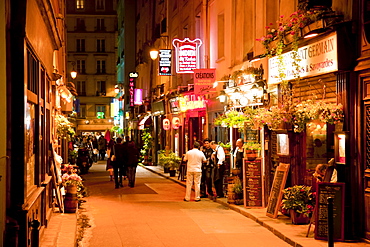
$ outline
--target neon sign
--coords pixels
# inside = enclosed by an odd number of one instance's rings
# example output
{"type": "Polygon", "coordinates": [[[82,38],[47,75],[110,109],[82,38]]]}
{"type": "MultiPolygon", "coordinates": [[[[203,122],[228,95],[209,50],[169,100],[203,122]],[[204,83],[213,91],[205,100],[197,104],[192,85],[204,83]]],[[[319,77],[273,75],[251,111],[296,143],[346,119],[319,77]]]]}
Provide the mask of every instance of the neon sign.
{"type": "Polygon", "coordinates": [[[132,73],[129,73],[129,103],[130,107],[134,107],[135,99],[134,100],[135,90],[136,78],[138,77],[138,73],[134,72],[130,72],[132,73]]]}
{"type": "Polygon", "coordinates": [[[202,44],[202,41],[199,39],[191,40],[188,38],[183,39],[185,40],[174,39],[172,43],[175,48],[176,54],[176,72],[179,73],[194,73],[193,69],[197,69],[200,67],[199,60],[199,48],[202,44]]]}
{"type": "Polygon", "coordinates": [[[189,95],[185,95],[187,96],[179,97],[179,107],[181,112],[187,112],[185,111],[190,110],[206,108],[206,102],[201,96],[189,95]]]}

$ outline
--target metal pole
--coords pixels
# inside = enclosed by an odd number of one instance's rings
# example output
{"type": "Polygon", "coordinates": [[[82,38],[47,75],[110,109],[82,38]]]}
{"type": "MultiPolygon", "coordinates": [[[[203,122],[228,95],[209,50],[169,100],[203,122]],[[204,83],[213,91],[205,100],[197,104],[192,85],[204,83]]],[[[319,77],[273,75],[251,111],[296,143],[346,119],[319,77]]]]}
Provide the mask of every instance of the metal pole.
{"type": "Polygon", "coordinates": [[[327,214],[328,222],[328,247],[334,247],[334,229],[333,212],[333,199],[332,197],[328,197],[327,199],[328,207],[328,216],[327,214]]]}

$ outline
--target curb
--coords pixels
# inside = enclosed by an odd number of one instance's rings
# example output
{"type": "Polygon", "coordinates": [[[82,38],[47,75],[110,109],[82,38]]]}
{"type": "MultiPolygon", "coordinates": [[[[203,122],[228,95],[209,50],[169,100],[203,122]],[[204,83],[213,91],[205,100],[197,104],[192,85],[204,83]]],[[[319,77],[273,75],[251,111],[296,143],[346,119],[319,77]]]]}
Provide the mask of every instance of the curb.
{"type": "MultiPolygon", "coordinates": [[[[240,209],[241,208],[235,205],[231,204],[230,204],[224,199],[225,200],[220,199],[216,199],[214,202],[218,203],[235,211],[252,220],[256,222],[270,231],[284,241],[292,246],[297,247],[303,247],[302,245],[284,235],[284,233],[274,228],[270,225],[266,223],[262,220],[252,214],[240,209]]],[[[165,175],[159,172],[153,170],[144,165],[140,164],[139,165],[147,170],[152,172],[160,176],[182,185],[184,187],[186,187],[186,184],[182,183],[171,177],[165,175]]]]}

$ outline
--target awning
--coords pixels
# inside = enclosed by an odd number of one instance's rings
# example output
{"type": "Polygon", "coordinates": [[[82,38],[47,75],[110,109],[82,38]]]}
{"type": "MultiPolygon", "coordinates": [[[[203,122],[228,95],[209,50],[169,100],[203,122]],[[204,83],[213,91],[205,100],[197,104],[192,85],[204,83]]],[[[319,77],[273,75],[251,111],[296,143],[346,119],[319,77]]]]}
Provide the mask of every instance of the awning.
{"type": "Polygon", "coordinates": [[[146,115],[148,116],[142,117],[144,118],[140,120],[138,128],[139,130],[143,130],[143,129],[152,125],[152,120],[151,115],[146,115]]]}

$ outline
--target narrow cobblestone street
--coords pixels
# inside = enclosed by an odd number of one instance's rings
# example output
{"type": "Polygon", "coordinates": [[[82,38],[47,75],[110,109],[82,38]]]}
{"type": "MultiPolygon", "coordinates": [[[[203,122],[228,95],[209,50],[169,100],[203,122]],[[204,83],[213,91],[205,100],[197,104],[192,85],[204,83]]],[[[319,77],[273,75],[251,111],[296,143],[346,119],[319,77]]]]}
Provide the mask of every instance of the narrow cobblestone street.
{"type": "Polygon", "coordinates": [[[111,247],[120,246],[220,246],[290,246],[262,226],[238,213],[208,199],[204,199],[200,202],[184,202],[183,199],[185,191],[184,187],[144,169],[138,166],[136,186],[132,188],[128,187],[126,180],[123,188],[115,189],[114,182],[110,182],[108,174],[105,170],[105,164],[100,162],[92,167],[88,175],[84,175],[85,183],[89,190],[89,196],[84,204],[91,228],[86,228],[82,242],[83,246],[107,246],[111,247]]]}

